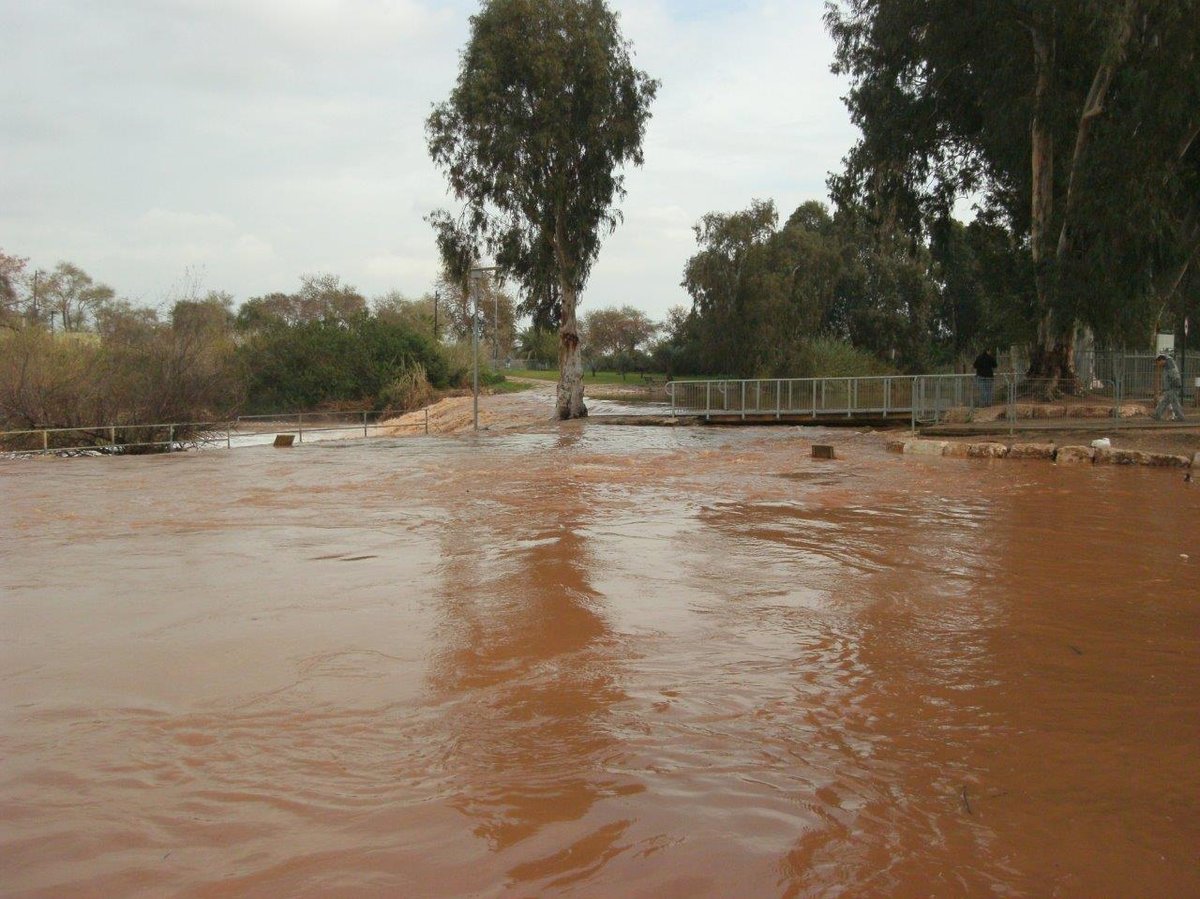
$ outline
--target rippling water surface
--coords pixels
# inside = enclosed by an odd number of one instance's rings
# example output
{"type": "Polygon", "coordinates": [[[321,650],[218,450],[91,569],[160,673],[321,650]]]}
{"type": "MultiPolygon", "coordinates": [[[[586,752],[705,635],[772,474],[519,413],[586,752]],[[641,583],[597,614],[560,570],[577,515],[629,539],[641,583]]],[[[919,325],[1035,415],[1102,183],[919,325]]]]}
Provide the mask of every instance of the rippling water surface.
{"type": "Polygon", "coordinates": [[[1193,895],[1200,893],[1200,569],[1200,488],[1172,472],[885,456],[876,437],[837,433],[839,462],[806,459],[811,431],[631,429],[595,426],[478,439],[367,441],[143,458],[0,462],[5,535],[0,544],[0,887],[6,894],[55,896],[578,895],[584,896],[1193,895]]]}

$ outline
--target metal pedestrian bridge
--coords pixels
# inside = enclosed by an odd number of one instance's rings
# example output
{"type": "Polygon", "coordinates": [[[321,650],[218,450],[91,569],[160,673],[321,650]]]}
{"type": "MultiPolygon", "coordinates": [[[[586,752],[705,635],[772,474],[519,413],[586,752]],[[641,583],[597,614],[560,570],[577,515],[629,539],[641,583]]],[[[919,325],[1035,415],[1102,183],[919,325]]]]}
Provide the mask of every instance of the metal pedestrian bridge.
{"type": "Polygon", "coordinates": [[[913,423],[939,420],[947,409],[991,404],[1008,392],[1005,380],[999,376],[993,381],[993,396],[981,395],[981,386],[973,375],[952,374],[948,375],[885,376],[828,378],[679,380],[666,383],[672,416],[695,416],[717,421],[816,420],[908,419],[913,423]]]}

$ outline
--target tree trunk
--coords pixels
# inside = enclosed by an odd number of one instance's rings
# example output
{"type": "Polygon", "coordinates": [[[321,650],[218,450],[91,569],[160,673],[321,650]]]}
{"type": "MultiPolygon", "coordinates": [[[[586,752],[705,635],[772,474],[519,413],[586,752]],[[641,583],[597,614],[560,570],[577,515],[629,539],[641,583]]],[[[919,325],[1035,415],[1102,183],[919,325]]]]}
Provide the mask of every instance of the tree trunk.
{"type": "Polygon", "coordinates": [[[1036,76],[1035,109],[1031,126],[1031,251],[1035,269],[1035,283],[1040,316],[1036,343],[1031,352],[1028,377],[1044,380],[1043,389],[1048,396],[1057,392],[1059,381],[1066,379],[1074,386],[1074,323],[1059,323],[1054,313],[1055,271],[1056,256],[1049,243],[1054,209],[1054,149],[1051,125],[1046,119],[1052,84],[1054,61],[1054,39],[1038,29],[1031,29],[1036,76]]]}
{"type": "Polygon", "coordinates": [[[563,210],[558,206],[555,217],[554,248],[558,270],[561,315],[560,322],[559,370],[560,374],[557,391],[556,416],[561,420],[586,417],[587,410],[583,400],[583,371],[581,347],[578,331],[577,313],[578,291],[574,277],[574,255],[569,251],[563,210]]]}
{"type": "Polygon", "coordinates": [[[585,417],[588,413],[583,398],[583,367],[576,312],[577,300],[577,290],[563,281],[561,292],[561,312],[559,360],[560,379],[558,383],[556,413],[560,420],[585,417]]]}

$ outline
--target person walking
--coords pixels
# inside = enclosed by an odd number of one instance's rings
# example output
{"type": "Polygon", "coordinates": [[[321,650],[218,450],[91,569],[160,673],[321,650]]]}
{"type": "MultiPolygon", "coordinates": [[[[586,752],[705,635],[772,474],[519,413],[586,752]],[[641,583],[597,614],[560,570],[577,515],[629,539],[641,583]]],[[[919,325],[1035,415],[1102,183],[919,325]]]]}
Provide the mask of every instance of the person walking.
{"type": "Polygon", "coordinates": [[[1160,353],[1156,358],[1155,363],[1160,372],[1162,384],[1162,395],[1153,416],[1154,420],[1161,420],[1169,408],[1175,418],[1182,421],[1185,417],[1181,401],[1182,376],[1173,358],[1165,353],[1160,353]]]}
{"type": "Polygon", "coordinates": [[[992,406],[994,386],[994,373],[998,365],[996,358],[992,355],[988,349],[984,349],[976,358],[973,363],[976,375],[976,383],[980,399],[981,407],[992,406]]]}

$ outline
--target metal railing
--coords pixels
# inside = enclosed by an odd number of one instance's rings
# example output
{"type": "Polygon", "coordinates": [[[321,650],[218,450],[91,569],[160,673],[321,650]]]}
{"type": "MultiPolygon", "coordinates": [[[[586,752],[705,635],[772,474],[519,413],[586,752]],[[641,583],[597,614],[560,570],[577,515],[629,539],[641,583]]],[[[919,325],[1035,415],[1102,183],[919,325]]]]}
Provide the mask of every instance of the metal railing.
{"type": "Polygon", "coordinates": [[[977,401],[974,376],[952,375],[890,376],[784,379],[677,380],[666,384],[672,415],[683,415],[757,417],[808,416],[813,419],[835,416],[909,417],[915,421],[939,417],[942,411],[953,407],[973,404],[977,401]]]}
{"type": "Polygon", "coordinates": [[[219,421],[100,425],[58,428],[34,428],[0,432],[0,452],[26,454],[85,452],[118,453],[162,448],[167,452],[198,448],[254,444],[261,438],[283,431],[296,433],[298,441],[303,443],[305,435],[343,433],[347,436],[368,436],[381,427],[385,411],[371,410],[351,412],[316,411],[244,416],[219,421]]]}
{"type": "Polygon", "coordinates": [[[1083,392],[1063,392],[1061,382],[1029,379],[1017,374],[999,374],[988,382],[971,375],[881,376],[843,378],[691,380],[674,381],[666,385],[672,414],[746,419],[807,417],[814,420],[834,417],[909,418],[911,425],[947,422],[995,421],[1034,418],[1106,418],[1119,420],[1150,411],[1146,404],[1153,393],[1139,384],[1131,396],[1122,379],[1094,379],[1083,392]]]}

